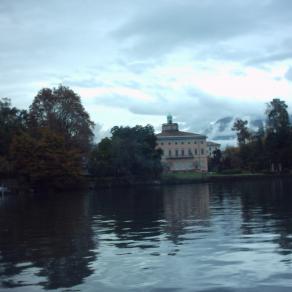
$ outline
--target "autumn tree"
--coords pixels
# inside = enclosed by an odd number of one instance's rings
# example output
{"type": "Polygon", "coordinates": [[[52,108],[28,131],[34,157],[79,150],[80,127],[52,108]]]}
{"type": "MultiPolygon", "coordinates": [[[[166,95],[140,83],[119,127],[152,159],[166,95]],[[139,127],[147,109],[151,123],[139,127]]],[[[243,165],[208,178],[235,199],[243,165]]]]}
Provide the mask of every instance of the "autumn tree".
{"type": "Polygon", "coordinates": [[[26,129],[27,116],[27,112],[24,110],[20,110],[15,107],[11,106],[11,100],[7,98],[2,98],[4,99],[0,99],[0,150],[0,156],[7,156],[8,154],[10,144],[13,136],[17,134],[26,129]]]}
{"type": "Polygon", "coordinates": [[[32,104],[29,111],[30,125],[32,129],[47,128],[63,137],[66,144],[79,149],[83,152],[87,152],[89,149],[94,135],[93,132],[94,124],[90,119],[89,115],[85,110],[78,95],[73,91],[67,87],[61,85],[57,88],[45,88],[39,91],[32,104]]]}
{"type": "Polygon", "coordinates": [[[15,173],[19,177],[25,178],[26,182],[33,187],[37,189],[42,188],[57,188],[59,189],[76,187],[81,180],[81,171],[80,162],[81,158],[80,153],[76,150],[68,148],[63,137],[53,132],[46,128],[38,129],[38,138],[33,137],[27,133],[23,133],[14,137],[12,142],[10,151],[15,173]]]}

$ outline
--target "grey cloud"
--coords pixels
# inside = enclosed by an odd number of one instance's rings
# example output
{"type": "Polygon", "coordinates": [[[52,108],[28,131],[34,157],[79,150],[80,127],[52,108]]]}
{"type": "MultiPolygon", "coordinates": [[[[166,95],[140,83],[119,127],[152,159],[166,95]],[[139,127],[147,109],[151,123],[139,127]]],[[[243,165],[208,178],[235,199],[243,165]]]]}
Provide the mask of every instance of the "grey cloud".
{"type": "Polygon", "coordinates": [[[249,15],[253,15],[252,10],[241,13],[233,0],[230,5],[224,5],[219,1],[206,2],[185,1],[181,3],[173,1],[154,9],[147,9],[145,13],[138,15],[115,32],[114,35],[120,39],[129,39],[127,38],[137,39],[137,43],[133,50],[144,53],[154,51],[162,52],[170,50],[174,47],[188,44],[189,46],[193,42],[214,41],[229,38],[250,31],[254,24],[249,15]]]}
{"type": "MultiPolygon", "coordinates": [[[[183,46],[195,50],[202,44],[207,44],[212,47],[219,45],[224,41],[240,37],[249,34],[256,34],[260,37],[284,25],[290,24],[291,26],[292,21],[289,17],[289,9],[291,2],[283,0],[265,1],[227,1],[217,0],[215,1],[161,1],[154,6],[149,6],[145,10],[137,12],[134,17],[119,28],[113,32],[113,36],[122,41],[130,53],[138,56],[157,55],[168,53],[174,49],[183,46]]],[[[245,45],[254,45],[250,43],[245,45]]]]}
{"type": "Polygon", "coordinates": [[[262,64],[274,62],[288,60],[288,59],[292,59],[292,51],[287,51],[289,52],[284,52],[268,55],[250,60],[245,64],[250,65],[260,65],[262,64]]]}

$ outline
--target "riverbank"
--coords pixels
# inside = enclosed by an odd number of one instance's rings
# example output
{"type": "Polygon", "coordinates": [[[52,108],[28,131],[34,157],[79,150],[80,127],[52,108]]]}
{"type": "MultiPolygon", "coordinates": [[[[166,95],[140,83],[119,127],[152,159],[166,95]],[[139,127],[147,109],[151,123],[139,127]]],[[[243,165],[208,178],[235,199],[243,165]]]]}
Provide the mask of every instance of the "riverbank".
{"type": "Polygon", "coordinates": [[[273,179],[278,178],[292,178],[292,174],[277,174],[255,173],[241,173],[231,174],[209,173],[180,172],[172,173],[163,174],[160,179],[155,179],[131,177],[115,178],[90,178],[90,182],[91,188],[97,189],[100,188],[128,187],[134,186],[153,185],[171,185],[194,184],[202,183],[223,182],[229,182],[245,180],[273,179]]]}
{"type": "Polygon", "coordinates": [[[166,185],[171,184],[191,184],[200,183],[221,182],[245,180],[254,180],[268,178],[292,178],[292,174],[279,174],[253,173],[243,173],[231,174],[209,173],[204,173],[182,172],[175,173],[164,174],[161,179],[161,183],[166,185]]]}
{"type": "MultiPolygon", "coordinates": [[[[179,172],[171,173],[164,174],[158,179],[153,179],[142,177],[126,177],[114,178],[112,177],[98,178],[91,176],[85,176],[84,189],[96,189],[124,187],[149,186],[172,185],[195,184],[202,183],[225,182],[230,182],[246,180],[274,179],[281,178],[292,178],[292,174],[277,174],[255,173],[241,173],[231,174],[209,173],[180,172],[179,172]]],[[[1,180],[0,178],[0,185],[7,188],[12,193],[18,193],[35,192],[26,185],[19,183],[17,179],[1,180]]]]}

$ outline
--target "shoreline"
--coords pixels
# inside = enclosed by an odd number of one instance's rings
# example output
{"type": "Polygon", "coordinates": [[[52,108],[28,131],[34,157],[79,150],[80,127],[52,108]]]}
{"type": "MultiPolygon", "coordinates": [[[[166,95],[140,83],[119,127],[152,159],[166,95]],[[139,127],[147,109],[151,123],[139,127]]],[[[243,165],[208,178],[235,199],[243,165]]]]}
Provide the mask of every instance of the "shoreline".
{"type": "MultiPolygon", "coordinates": [[[[185,184],[213,183],[242,181],[246,180],[275,179],[292,179],[292,174],[271,174],[259,173],[253,174],[249,173],[243,174],[209,174],[187,173],[170,173],[162,175],[162,177],[158,179],[152,179],[139,177],[107,178],[98,178],[90,176],[84,176],[87,181],[85,185],[84,189],[95,190],[107,188],[129,187],[150,186],[184,185],[185,184]]],[[[8,187],[8,193],[19,193],[34,192],[31,188],[25,190],[25,188],[21,187],[16,178],[4,179],[6,178],[0,178],[0,186],[8,187]]]]}
{"type": "Polygon", "coordinates": [[[248,180],[273,179],[292,178],[292,174],[263,174],[259,173],[255,174],[219,174],[202,174],[193,177],[189,176],[184,177],[180,177],[175,173],[169,174],[159,179],[143,179],[139,178],[137,181],[135,178],[121,178],[117,179],[109,178],[98,180],[91,178],[91,184],[95,184],[92,189],[108,188],[123,187],[148,186],[156,186],[179,185],[188,184],[209,183],[226,182],[230,182],[248,180]]]}

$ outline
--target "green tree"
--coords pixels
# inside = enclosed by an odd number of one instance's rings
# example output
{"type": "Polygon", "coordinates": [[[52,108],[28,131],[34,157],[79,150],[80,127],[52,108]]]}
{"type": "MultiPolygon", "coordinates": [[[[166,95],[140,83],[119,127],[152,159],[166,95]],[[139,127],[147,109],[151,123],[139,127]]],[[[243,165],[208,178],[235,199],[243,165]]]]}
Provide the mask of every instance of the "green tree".
{"type": "Polygon", "coordinates": [[[87,152],[90,148],[94,134],[93,133],[94,123],[91,121],[89,116],[82,105],[80,97],[73,91],[67,87],[61,85],[57,88],[50,89],[46,88],[40,90],[30,107],[29,115],[30,119],[30,124],[33,129],[43,128],[47,128],[56,133],[64,137],[65,143],[71,146],[76,147],[83,152],[87,152]]]}
{"type": "Polygon", "coordinates": [[[227,147],[222,154],[222,169],[227,170],[241,169],[242,164],[241,161],[240,156],[240,152],[238,147],[227,147]]]}
{"type": "Polygon", "coordinates": [[[88,168],[90,173],[96,176],[105,177],[109,176],[113,176],[115,172],[113,168],[112,151],[112,140],[108,138],[103,138],[101,142],[94,147],[90,155],[89,160],[88,168]]]}
{"type": "Polygon", "coordinates": [[[268,102],[266,112],[267,118],[267,129],[268,133],[277,133],[286,132],[288,131],[290,127],[289,116],[287,109],[288,107],[285,102],[279,99],[274,99],[269,103],[268,102]]]}
{"type": "Polygon", "coordinates": [[[153,127],[149,125],[144,127],[140,126],[136,126],[132,128],[128,127],[114,127],[111,131],[112,135],[113,165],[116,171],[116,175],[131,175],[155,177],[159,175],[162,169],[160,161],[161,157],[161,150],[156,149],[156,138],[153,127]]]}
{"type": "Polygon", "coordinates": [[[213,151],[213,155],[208,159],[208,169],[211,171],[219,172],[221,171],[222,163],[222,153],[220,149],[217,149],[213,151]]]}
{"type": "Polygon", "coordinates": [[[285,102],[279,99],[274,99],[269,103],[267,104],[267,108],[266,112],[267,118],[267,129],[266,146],[269,162],[270,160],[270,166],[272,171],[282,171],[291,168],[291,154],[292,148],[291,146],[292,142],[291,125],[290,127],[289,117],[287,109],[288,107],[285,102]]]}
{"type": "Polygon", "coordinates": [[[98,175],[113,176],[117,177],[130,176],[156,177],[161,173],[162,169],[160,160],[161,156],[161,150],[156,149],[156,138],[153,127],[149,125],[144,127],[140,126],[130,127],[115,127],[111,129],[112,137],[109,139],[105,139],[93,150],[89,164],[91,173],[98,175]]]}
{"type": "Polygon", "coordinates": [[[247,127],[248,122],[240,119],[237,119],[234,124],[232,130],[235,131],[236,131],[238,143],[239,145],[246,144],[247,142],[250,138],[250,133],[247,127]]]}

